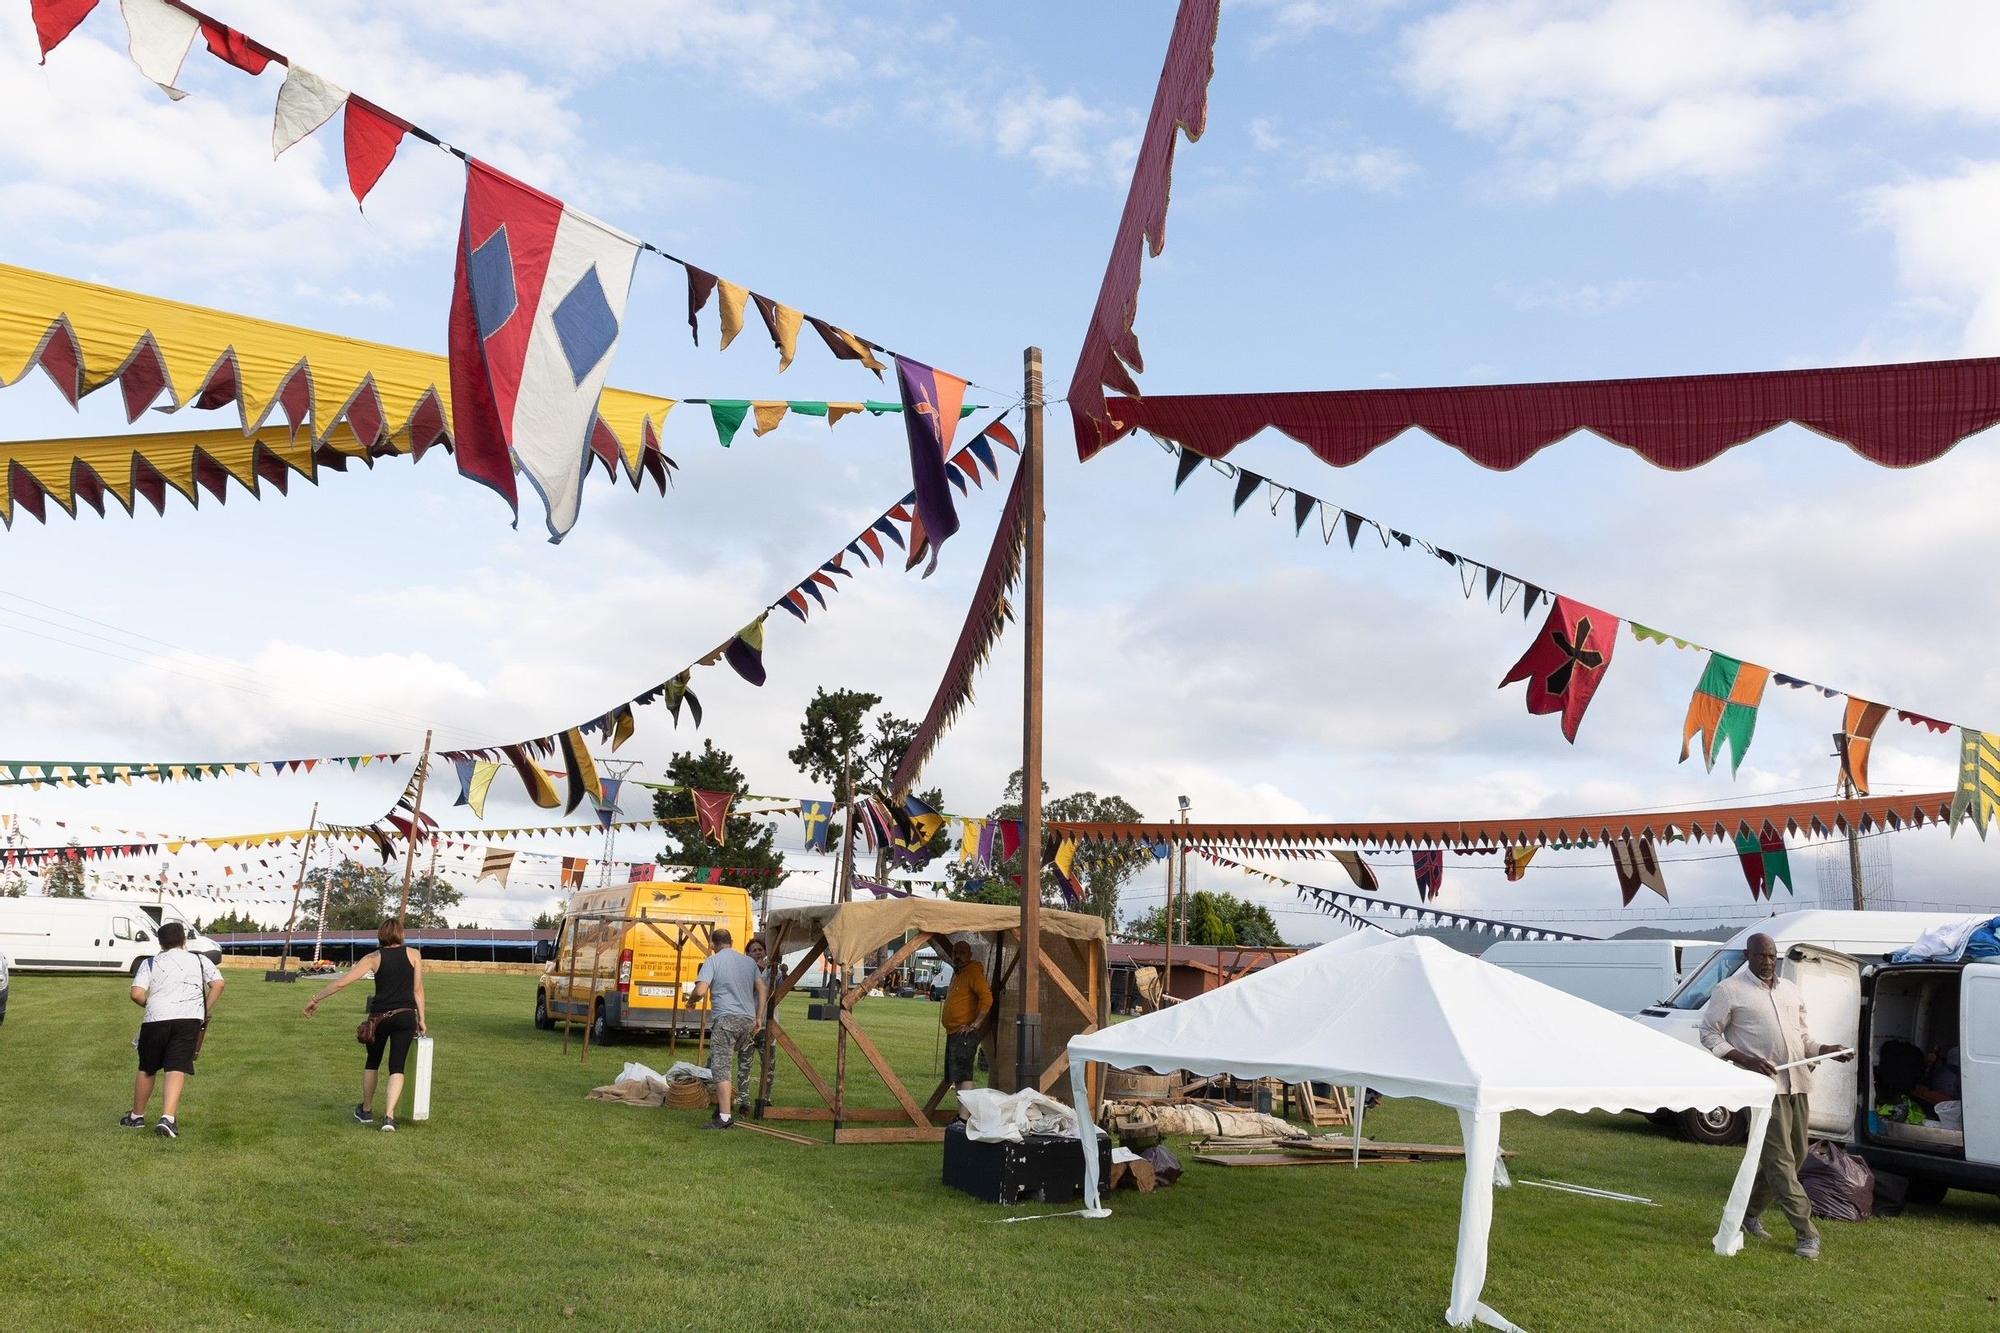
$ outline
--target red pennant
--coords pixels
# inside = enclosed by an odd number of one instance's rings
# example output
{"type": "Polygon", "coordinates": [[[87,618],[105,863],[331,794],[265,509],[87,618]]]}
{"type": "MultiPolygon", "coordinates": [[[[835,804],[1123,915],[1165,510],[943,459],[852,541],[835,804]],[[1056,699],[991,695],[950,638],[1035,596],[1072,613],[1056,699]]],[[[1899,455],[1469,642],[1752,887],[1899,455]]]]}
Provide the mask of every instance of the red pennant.
{"type": "Polygon", "coordinates": [[[70,34],[95,7],[97,0],[31,0],[31,12],[42,56],[41,63],[46,64],[46,56],[70,34]]]}
{"type": "Polygon", "coordinates": [[[1540,633],[1501,683],[1502,688],[1517,681],[1527,681],[1526,702],[1530,714],[1561,713],[1563,736],[1573,744],[1582,718],[1611,662],[1615,649],[1620,619],[1595,608],[1558,596],[1540,633]]]}
{"type": "Polygon", "coordinates": [[[344,125],[345,157],[351,191],[360,207],[394,158],[408,125],[360,98],[351,95],[347,98],[344,125]]]}
{"type": "Polygon", "coordinates": [[[704,836],[711,838],[720,845],[726,844],[728,811],[734,798],[734,793],[693,790],[691,794],[693,800],[699,829],[704,836]]]}
{"type": "Polygon", "coordinates": [[[253,76],[262,75],[271,59],[240,31],[211,19],[203,18],[200,22],[200,31],[210,52],[227,63],[253,76]]]}

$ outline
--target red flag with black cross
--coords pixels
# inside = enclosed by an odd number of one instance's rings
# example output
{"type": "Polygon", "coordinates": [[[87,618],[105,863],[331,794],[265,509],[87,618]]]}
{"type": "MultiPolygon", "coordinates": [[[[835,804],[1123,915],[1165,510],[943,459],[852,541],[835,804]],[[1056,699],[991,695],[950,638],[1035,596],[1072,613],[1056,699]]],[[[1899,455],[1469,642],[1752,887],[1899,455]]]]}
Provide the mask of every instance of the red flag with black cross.
{"type": "Polygon", "coordinates": [[[1533,643],[1499,685],[1503,688],[1518,681],[1526,681],[1526,707],[1531,714],[1561,713],[1563,737],[1573,744],[1579,724],[1612,660],[1620,621],[1616,616],[1558,595],[1547,619],[1533,643]]]}

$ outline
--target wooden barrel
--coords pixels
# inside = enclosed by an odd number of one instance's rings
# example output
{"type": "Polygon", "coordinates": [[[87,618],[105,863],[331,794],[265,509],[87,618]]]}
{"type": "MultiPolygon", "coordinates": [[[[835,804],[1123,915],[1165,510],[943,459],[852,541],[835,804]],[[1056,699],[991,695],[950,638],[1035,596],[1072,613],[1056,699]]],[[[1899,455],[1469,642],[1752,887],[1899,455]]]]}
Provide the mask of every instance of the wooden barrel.
{"type": "Polygon", "coordinates": [[[1170,1076],[1112,1069],[1106,1071],[1102,1096],[1107,1100],[1160,1100],[1170,1095],[1176,1079],[1170,1076]]]}

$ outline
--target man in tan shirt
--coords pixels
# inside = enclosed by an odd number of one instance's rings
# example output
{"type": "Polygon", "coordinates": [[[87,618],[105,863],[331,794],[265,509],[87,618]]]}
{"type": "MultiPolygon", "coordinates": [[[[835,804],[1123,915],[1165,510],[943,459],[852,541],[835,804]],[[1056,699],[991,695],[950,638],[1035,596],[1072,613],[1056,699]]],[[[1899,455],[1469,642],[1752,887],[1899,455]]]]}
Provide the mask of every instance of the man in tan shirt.
{"type": "MultiPolygon", "coordinates": [[[[1750,1237],[1770,1238],[1760,1216],[1774,1200],[1796,1232],[1798,1257],[1817,1260],[1822,1245],[1799,1176],[1808,1145],[1810,1067],[1780,1068],[1816,1056],[1833,1054],[1844,1049],[1810,1040],[1803,996],[1796,984],[1777,975],[1777,949],[1769,935],[1757,934],[1749,937],[1746,966],[1719,984],[1701,1013],[1701,1043],[1713,1054],[1742,1068],[1771,1077],[1777,1087],[1756,1180],[1750,1196],[1744,1229],[1750,1237]]],[[[1851,1051],[1834,1056],[1842,1061],[1853,1059],[1851,1051]]]]}

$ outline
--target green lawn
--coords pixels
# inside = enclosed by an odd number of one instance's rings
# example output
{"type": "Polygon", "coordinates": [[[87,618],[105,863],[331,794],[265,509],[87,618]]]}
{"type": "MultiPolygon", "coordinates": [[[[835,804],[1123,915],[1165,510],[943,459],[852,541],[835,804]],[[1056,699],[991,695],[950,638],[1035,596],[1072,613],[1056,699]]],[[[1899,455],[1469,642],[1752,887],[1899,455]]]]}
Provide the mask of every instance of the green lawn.
{"type": "MultiPolygon", "coordinates": [[[[745,1133],[700,1133],[702,1114],[636,1110],[584,1100],[630,1057],[665,1068],[662,1043],[595,1050],[587,1067],[530,1024],[531,978],[438,976],[429,982],[438,1067],[432,1120],[389,1137],[350,1123],[361,1053],[351,1036],[360,1003],[344,995],[311,1023],[296,1013],[309,992],[234,969],[175,1143],[115,1128],[129,1096],[136,1011],[113,980],[18,976],[0,1044],[0,1305],[4,1327],[530,1327],[585,1320],[598,1327],[936,1329],[1006,1319],[1019,1328],[1442,1328],[1462,1175],[1455,1165],[1254,1170],[1194,1166],[1175,1189],[1113,1196],[1113,1218],[994,1226],[1007,1213],[942,1188],[937,1146],[800,1147],[745,1133]]],[[[1643,1194],[1661,1202],[1654,1209],[1519,1188],[1498,1195],[1487,1302],[1531,1330],[1740,1329],[1767,1322],[1812,1330],[2000,1327],[2000,1201],[1962,1194],[1895,1220],[1827,1227],[1826,1259],[1814,1267],[1769,1244],[1724,1261],[1708,1245],[1736,1158],[1676,1141],[1635,1118],[1513,1117],[1505,1129],[1516,1172],[1643,1194]]],[[[922,1097],[939,1069],[934,1005],[888,1000],[867,1003],[871,1030],[922,1097]]],[[[1373,1134],[1448,1142],[1456,1119],[1426,1103],[1391,1102],[1369,1118],[1373,1134]]],[[[831,1047],[828,1025],[802,1021],[791,1024],[814,1051],[831,1047]]]]}

